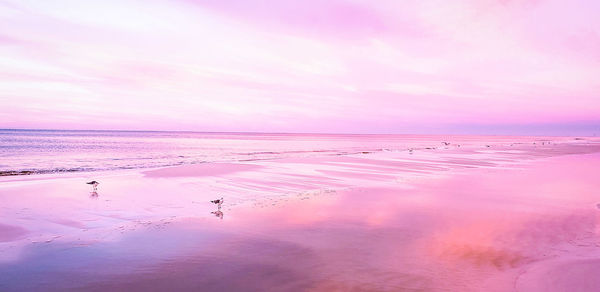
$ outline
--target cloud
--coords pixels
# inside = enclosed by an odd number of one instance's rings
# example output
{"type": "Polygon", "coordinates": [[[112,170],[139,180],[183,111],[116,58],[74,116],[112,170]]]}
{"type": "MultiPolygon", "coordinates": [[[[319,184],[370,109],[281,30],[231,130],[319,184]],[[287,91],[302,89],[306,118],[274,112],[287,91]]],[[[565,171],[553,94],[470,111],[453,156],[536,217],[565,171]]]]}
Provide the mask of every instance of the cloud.
{"type": "Polygon", "coordinates": [[[193,0],[171,1],[54,1],[11,1],[0,3],[0,114],[3,118],[0,127],[63,127],[182,130],[329,132],[384,132],[429,131],[434,128],[456,130],[456,126],[477,129],[486,124],[508,125],[563,123],[572,125],[587,124],[600,114],[600,71],[598,51],[600,24],[593,12],[600,8],[594,1],[473,1],[381,1],[376,4],[366,1],[232,1],[193,0]]]}

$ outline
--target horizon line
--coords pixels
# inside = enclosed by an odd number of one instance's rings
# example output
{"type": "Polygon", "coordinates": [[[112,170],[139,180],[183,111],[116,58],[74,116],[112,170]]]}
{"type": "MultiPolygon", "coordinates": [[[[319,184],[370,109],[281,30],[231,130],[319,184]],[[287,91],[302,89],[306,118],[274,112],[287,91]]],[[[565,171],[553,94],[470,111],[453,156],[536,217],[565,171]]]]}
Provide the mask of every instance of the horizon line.
{"type": "Polygon", "coordinates": [[[285,135],[295,134],[298,135],[411,135],[434,136],[442,136],[446,135],[455,136],[504,136],[527,137],[597,137],[597,134],[587,135],[554,135],[548,134],[544,135],[536,134],[457,134],[453,133],[439,134],[413,133],[344,133],[308,132],[267,132],[245,131],[206,131],[184,130],[128,130],[120,129],[116,130],[112,129],[54,129],[42,128],[38,129],[32,128],[0,128],[0,131],[54,131],[91,132],[153,132],[157,133],[161,132],[174,133],[193,133],[216,134],[262,134],[285,135]]]}

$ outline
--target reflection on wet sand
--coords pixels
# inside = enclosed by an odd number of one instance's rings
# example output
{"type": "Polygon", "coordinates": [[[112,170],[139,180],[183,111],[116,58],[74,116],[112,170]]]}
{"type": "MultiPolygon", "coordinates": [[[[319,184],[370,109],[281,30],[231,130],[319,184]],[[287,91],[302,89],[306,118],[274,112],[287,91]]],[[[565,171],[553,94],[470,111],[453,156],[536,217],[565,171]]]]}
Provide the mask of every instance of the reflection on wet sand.
{"type": "Polygon", "coordinates": [[[219,210],[215,211],[214,211],[210,213],[221,219],[223,219],[224,214],[223,213],[222,211],[219,210]]]}
{"type": "MultiPolygon", "coordinates": [[[[565,156],[525,166],[521,169],[466,170],[460,174],[415,182],[409,187],[394,184],[356,187],[332,192],[317,192],[275,203],[271,200],[260,209],[246,205],[228,210],[228,220],[207,220],[210,215],[223,219],[223,212],[206,203],[190,204],[191,199],[179,204],[176,198],[163,195],[172,193],[172,185],[165,186],[159,202],[170,212],[156,220],[140,220],[141,214],[158,212],[151,203],[134,210],[139,204],[108,205],[123,195],[104,191],[102,197],[111,199],[100,215],[118,223],[118,229],[87,231],[98,221],[85,221],[86,231],[73,232],[51,243],[33,244],[26,247],[18,260],[0,262],[0,291],[39,290],[76,290],[271,291],[552,291],[553,287],[572,287],[570,277],[552,277],[564,282],[554,285],[534,286],[553,275],[562,275],[565,268],[578,273],[576,279],[592,278],[600,257],[598,250],[600,214],[596,211],[598,182],[596,175],[600,169],[600,154],[565,156]],[[92,232],[100,236],[85,241],[79,239],[92,232]],[[128,227],[132,231],[115,236],[128,227]],[[117,213],[123,207],[127,212],[117,213]]],[[[50,227],[73,231],[74,223],[56,219],[50,227]]],[[[142,197],[138,203],[157,198],[142,197]]],[[[228,196],[228,205],[236,198],[228,196]]]]}
{"type": "Polygon", "coordinates": [[[97,191],[91,191],[89,197],[92,199],[97,199],[99,195],[97,191]]]}

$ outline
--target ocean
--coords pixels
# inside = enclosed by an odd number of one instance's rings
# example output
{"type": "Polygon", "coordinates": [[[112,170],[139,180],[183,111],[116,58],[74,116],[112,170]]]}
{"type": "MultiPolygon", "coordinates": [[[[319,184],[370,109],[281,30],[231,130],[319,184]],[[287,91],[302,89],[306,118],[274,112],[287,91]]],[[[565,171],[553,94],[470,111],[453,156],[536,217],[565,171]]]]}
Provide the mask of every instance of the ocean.
{"type": "Polygon", "coordinates": [[[467,136],[406,135],[319,134],[230,133],[182,132],[152,131],[97,131],[65,130],[26,130],[4,129],[0,131],[0,176],[89,171],[146,168],[150,168],[210,162],[233,162],[296,157],[311,157],[327,155],[343,155],[367,152],[388,151],[405,151],[410,148],[441,147],[445,141],[467,144],[480,143],[484,141],[491,143],[525,142],[533,140],[544,141],[545,137],[467,136]]]}

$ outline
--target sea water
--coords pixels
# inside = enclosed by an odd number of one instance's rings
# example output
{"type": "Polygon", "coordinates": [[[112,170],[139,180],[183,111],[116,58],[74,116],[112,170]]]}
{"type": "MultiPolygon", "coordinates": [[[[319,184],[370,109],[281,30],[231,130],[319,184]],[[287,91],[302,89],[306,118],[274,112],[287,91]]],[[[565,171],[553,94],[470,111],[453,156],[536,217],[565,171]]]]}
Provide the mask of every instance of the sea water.
{"type": "Polygon", "coordinates": [[[331,155],[341,155],[382,151],[405,151],[411,148],[428,147],[444,147],[443,142],[450,141],[454,143],[480,143],[484,140],[490,143],[506,143],[518,141],[543,140],[543,137],[511,137],[449,136],[404,135],[317,134],[233,133],[179,132],[155,131],[99,131],[65,130],[25,130],[5,129],[0,131],[0,176],[45,173],[70,172],[159,167],[210,162],[229,162],[296,157],[309,157],[331,155]]]}

